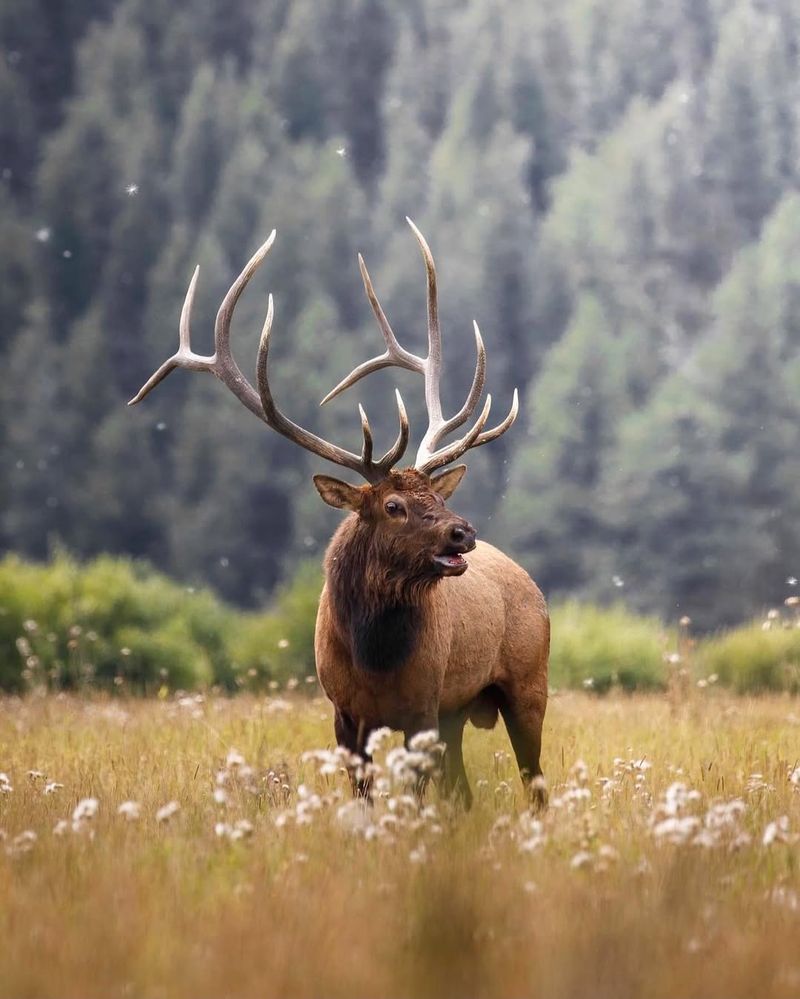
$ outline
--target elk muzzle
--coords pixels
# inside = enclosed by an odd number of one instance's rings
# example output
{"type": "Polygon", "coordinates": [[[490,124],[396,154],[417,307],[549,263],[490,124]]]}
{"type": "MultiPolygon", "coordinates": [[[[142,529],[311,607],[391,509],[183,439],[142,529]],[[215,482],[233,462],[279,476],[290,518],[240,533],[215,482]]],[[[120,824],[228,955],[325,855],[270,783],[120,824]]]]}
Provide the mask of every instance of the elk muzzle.
{"type": "Polygon", "coordinates": [[[476,545],[476,531],[468,522],[459,518],[449,525],[445,533],[445,538],[442,551],[433,557],[439,574],[443,576],[454,576],[463,574],[468,569],[468,562],[463,556],[474,549],[476,545]]]}

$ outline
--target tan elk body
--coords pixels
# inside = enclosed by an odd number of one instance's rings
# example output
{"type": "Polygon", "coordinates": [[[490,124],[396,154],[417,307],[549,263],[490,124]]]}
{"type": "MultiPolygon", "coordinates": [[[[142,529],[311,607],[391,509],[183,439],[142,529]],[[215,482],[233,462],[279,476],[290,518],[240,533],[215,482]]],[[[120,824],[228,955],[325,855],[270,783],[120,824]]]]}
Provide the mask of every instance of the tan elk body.
{"type": "MultiPolygon", "coordinates": [[[[476,540],[473,527],[445,506],[467,469],[462,464],[439,472],[469,450],[499,437],[516,419],[517,394],[507,418],[491,430],[484,430],[491,404],[490,395],[472,428],[458,440],[443,446],[442,439],[469,420],[482,394],[485,377],[485,352],[478,327],[474,327],[478,359],[473,383],[463,407],[450,419],[443,418],[438,387],[442,363],[435,266],[424,238],[410,222],[423,254],[427,271],[428,355],[422,359],[400,346],[377,299],[363,261],[359,258],[365,289],[387,346],[384,353],[358,366],[322,402],[328,401],[369,373],[393,365],[423,374],[429,423],[412,468],[395,469],[408,444],[409,427],[401,397],[396,392],[400,429],[393,448],[375,462],[370,425],[360,406],[363,440],[361,456],[337,447],[294,424],[275,407],[268,380],[268,354],[274,308],[271,295],[258,355],[257,392],[242,374],[230,352],[230,323],[237,300],[271,247],[275,232],[253,257],[222,302],[215,325],[215,353],[207,358],[191,351],[189,325],[198,272],[191,281],[181,317],[179,350],[156,371],[131,402],[138,402],[176,366],[213,372],[265,424],[313,453],[361,474],[368,483],[359,487],[320,474],[313,479],[322,498],[330,505],[351,511],[329,544],[315,635],[316,666],[321,685],[334,706],[336,741],[364,759],[369,732],[384,725],[403,731],[407,741],[419,731],[438,729],[445,744],[444,789],[456,789],[467,804],[471,798],[460,749],[465,721],[484,727],[493,727],[499,711],[504,718],[524,782],[531,787],[536,802],[545,800],[540,765],[541,733],[547,699],[549,620],[543,596],[525,571],[496,548],[476,540]]],[[[354,787],[365,793],[369,785],[354,778],[354,787]]]]}

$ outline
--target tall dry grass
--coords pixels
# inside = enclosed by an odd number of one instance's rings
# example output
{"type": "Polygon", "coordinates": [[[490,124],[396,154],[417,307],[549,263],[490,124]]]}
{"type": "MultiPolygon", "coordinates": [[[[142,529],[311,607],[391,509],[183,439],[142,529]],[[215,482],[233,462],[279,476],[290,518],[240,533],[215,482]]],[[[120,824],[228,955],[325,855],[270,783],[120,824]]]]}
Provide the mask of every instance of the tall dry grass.
{"type": "Polygon", "coordinates": [[[0,995],[17,999],[50,997],[425,997],[726,997],[796,997],[800,990],[800,705],[787,697],[747,700],[706,689],[675,709],[664,696],[593,698],[572,693],[552,699],[546,727],[544,763],[552,806],[540,819],[527,812],[503,730],[467,733],[467,767],[478,794],[471,814],[452,813],[431,789],[422,810],[403,791],[404,772],[420,760],[384,747],[378,752],[380,797],[372,810],[351,804],[346,777],[330,753],[303,757],[309,749],[331,747],[331,714],[324,700],[191,698],[153,702],[45,698],[0,701],[0,830],[0,995]],[[124,801],[139,804],[138,819],[117,812],[124,801]]]}

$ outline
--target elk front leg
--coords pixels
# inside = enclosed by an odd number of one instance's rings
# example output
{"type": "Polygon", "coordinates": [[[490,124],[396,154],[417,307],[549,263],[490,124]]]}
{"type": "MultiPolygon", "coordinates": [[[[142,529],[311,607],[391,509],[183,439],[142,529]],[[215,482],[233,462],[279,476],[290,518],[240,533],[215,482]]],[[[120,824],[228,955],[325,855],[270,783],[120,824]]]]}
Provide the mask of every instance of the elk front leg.
{"type": "Polygon", "coordinates": [[[460,712],[440,716],[439,723],[440,736],[445,745],[442,786],[445,795],[449,796],[454,795],[468,811],[472,807],[473,798],[464,767],[462,745],[464,728],[466,721],[466,713],[460,712]]]}
{"type": "MultiPolygon", "coordinates": [[[[406,749],[412,749],[412,741],[416,735],[426,732],[438,732],[438,711],[413,716],[403,727],[404,737],[404,742],[406,749]]],[[[414,789],[416,797],[421,800],[431,776],[430,772],[419,773],[414,789]]],[[[437,770],[441,774],[442,761],[440,756],[437,762],[437,770]]]]}
{"type": "MultiPolygon", "coordinates": [[[[360,726],[349,716],[337,710],[335,714],[334,727],[337,744],[360,758],[364,765],[372,762],[371,757],[367,755],[364,748],[369,734],[362,722],[360,726]]],[[[361,777],[351,768],[349,774],[354,796],[371,801],[372,776],[361,777]]]]}

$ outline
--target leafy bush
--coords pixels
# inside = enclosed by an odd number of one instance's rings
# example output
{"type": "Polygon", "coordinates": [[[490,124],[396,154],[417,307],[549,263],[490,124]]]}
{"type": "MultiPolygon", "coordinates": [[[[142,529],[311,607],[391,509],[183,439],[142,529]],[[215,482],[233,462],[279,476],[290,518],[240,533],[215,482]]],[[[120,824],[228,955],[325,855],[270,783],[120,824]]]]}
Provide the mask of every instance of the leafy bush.
{"type": "Polygon", "coordinates": [[[767,631],[759,621],[707,640],[698,651],[698,667],[707,674],[717,674],[721,683],[732,688],[739,693],[756,693],[772,691],[784,691],[800,694],[800,628],[788,621],[785,628],[779,622],[770,622],[767,631]]]}
{"type": "Polygon", "coordinates": [[[235,614],[207,592],[192,592],[139,563],[104,556],[82,566],[62,554],[49,565],[32,565],[10,555],[0,562],[0,689],[16,691],[42,684],[58,689],[73,688],[90,682],[105,685],[129,685],[144,693],[162,685],[189,688],[215,681],[232,687],[228,645],[235,614]]]}
{"type": "Polygon", "coordinates": [[[550,664],[550,687],[587,687],[598,692],[605,692],[617,684],[625,690],[645,690],[663,687],[665,683],[664,653],[668,644],[664,627],[657,619],[637,616],[619,606],[604,608],[570,601],[554,608],[552,614],[552,644],[550,664]]]}
{"type": "Polygon", "coordinates": [[[270,680],[285,682],[290,679],[313,675],[315,671],[314,636],[317,609],[322,583],[321,569],[313,563],[305,563],[300,566],[295,575],[278,593],[274,608],[270,613],[242,615],[230,644],[231,656],[240,674],[250,687],[258,687],[270,680]]]}

